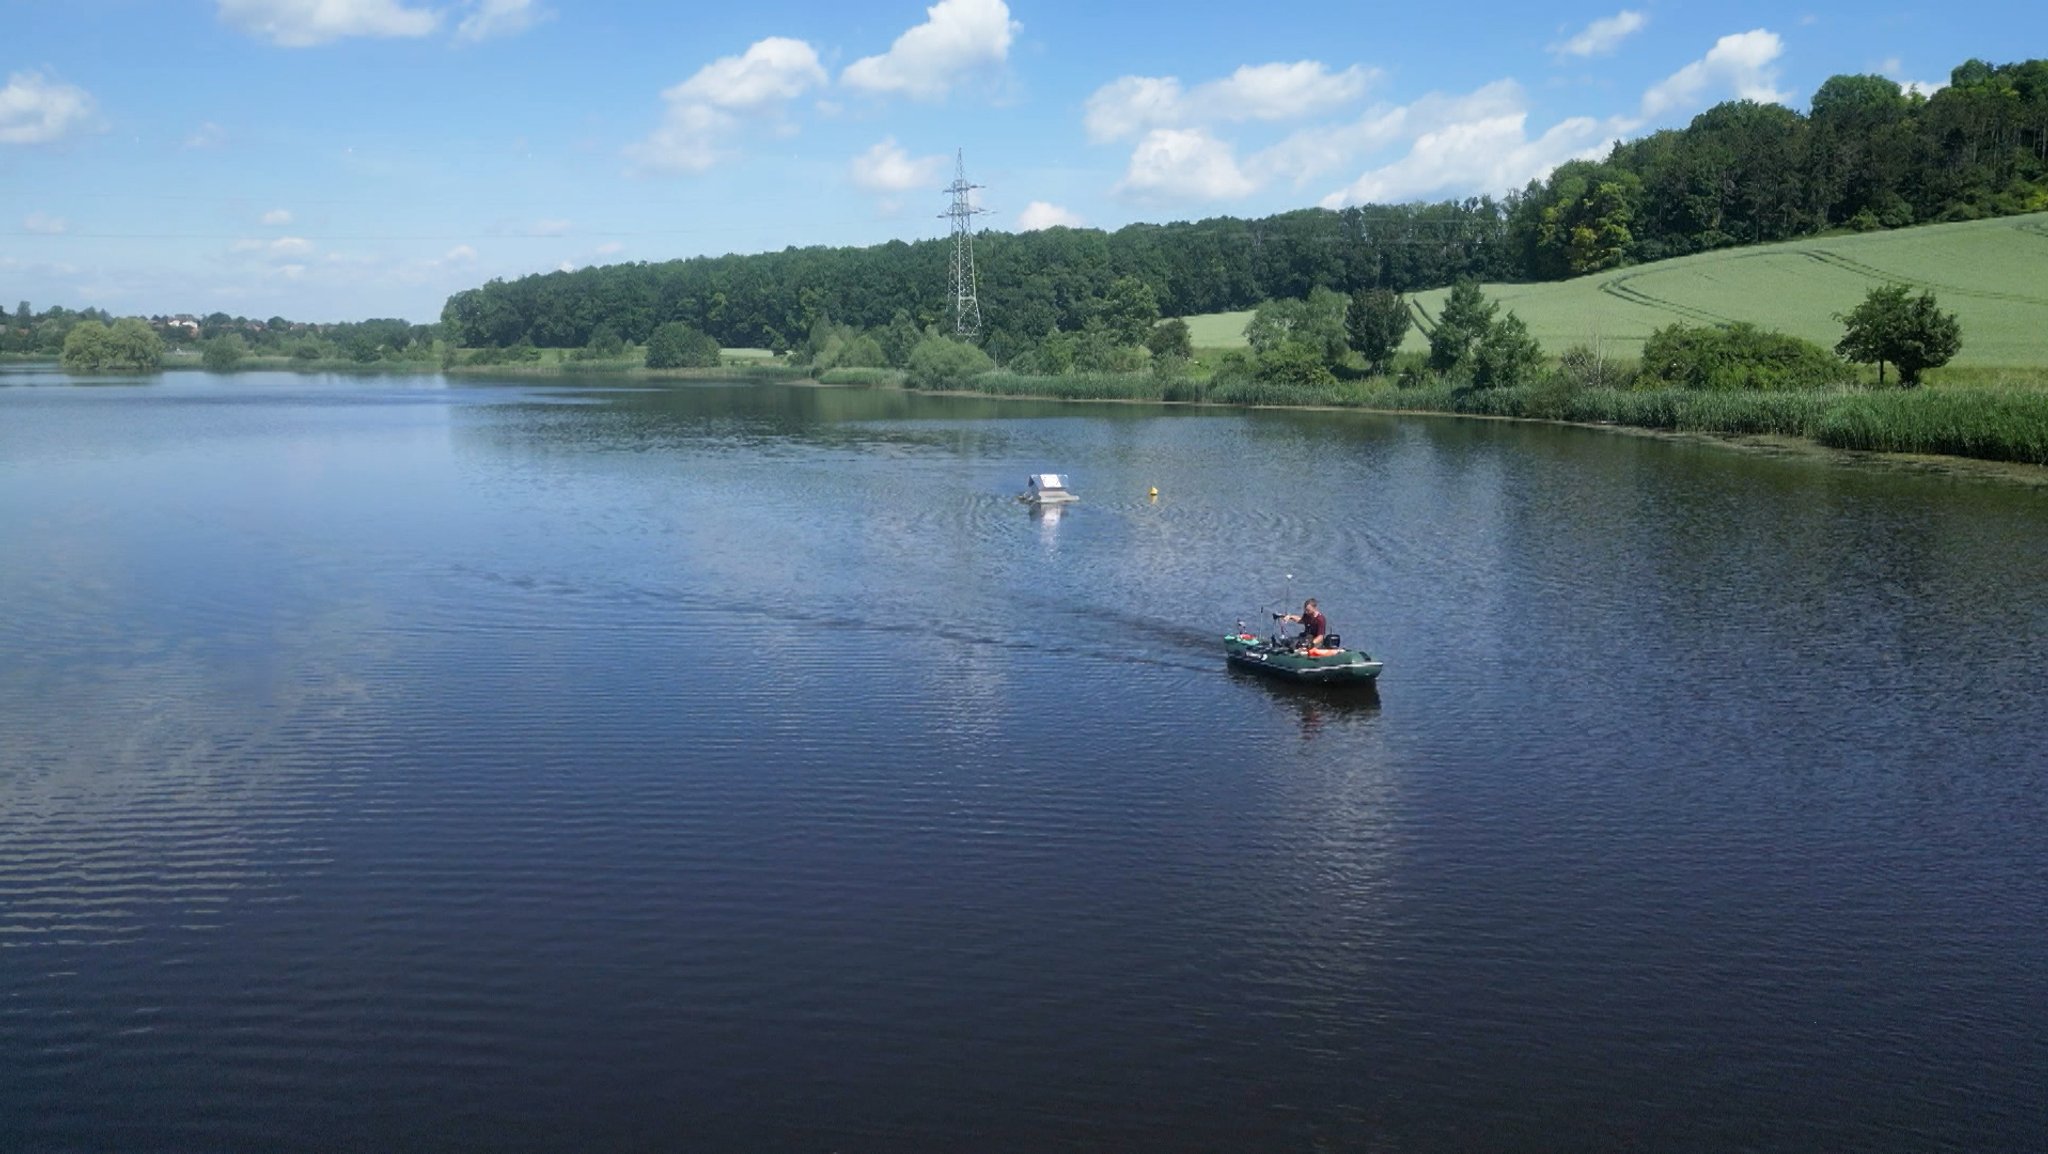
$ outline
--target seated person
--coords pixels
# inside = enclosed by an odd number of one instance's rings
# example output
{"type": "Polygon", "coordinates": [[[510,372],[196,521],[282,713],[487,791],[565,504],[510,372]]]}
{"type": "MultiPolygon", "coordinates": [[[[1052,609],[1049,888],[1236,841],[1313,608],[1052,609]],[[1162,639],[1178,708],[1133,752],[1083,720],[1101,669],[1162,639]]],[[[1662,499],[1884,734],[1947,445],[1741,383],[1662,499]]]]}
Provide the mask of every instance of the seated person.
{"type": "Polygon", "coordinates": [[[1321,648],[1328,630],[1327,619],[1320,613],[1315,598],[1308,598],[1300,614],[1277,615],[1279,620],[1300,623],[1302,633],[1294,640],[1297,648],[1321,648]]]}

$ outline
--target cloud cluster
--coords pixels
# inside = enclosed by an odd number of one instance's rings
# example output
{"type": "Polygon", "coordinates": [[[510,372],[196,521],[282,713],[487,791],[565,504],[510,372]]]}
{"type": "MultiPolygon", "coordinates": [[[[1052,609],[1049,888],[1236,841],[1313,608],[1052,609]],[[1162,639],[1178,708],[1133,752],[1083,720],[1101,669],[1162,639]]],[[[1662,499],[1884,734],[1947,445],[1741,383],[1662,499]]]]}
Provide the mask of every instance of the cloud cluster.
{"type": "Polygon", "coordinates": [[[853,159],[850,168],[850,177],[857,187],[880,193],[900,193],[927,186],[938,187],[944,171],[945,158],[941,156],[911,157],[892,137],[888,137],[853,159]]]}
{"type": "MultiPolygon", "coordinates": [[[[1348,169],[1358,174],[1320,200],[1327,207],[1518,187],[1570,159],[1599,156],[1618,138],[1654,119],[1699,106],[1723,94],[1766,102],[1783,101],[1776,65],[1784,47],[1778,35],[1761,29],[1721,37],[1705,55],[1645,90],[1636,115],[1601,118],[1571,115],[1546,126],[1532,126],[1531,100],[1519,82],[1505,78],[1461,94],[1432,93],[1403,105],[1377,104],[1349,120],[1316,122],[1314,117],[1358,99],[1377,74],[1357,67],[1336,72],[1317,62],[1253,66],[1191,89],[1170,77],[1124,77],[1098,90],[1087,103],[1083,128],[1098,143],[1137,137],[1126,171],[1113,191],[1130,199],[1158,203],[1240,200],[1282,181],[1300,186],[1348,169]],[[1242,153],[1224,131],[1225,125],[1288,120],[1309,122],[1267,146],[1242,153]]],[[[1609,51],[1648,22],[1640,13],[1626,10],[1592,24],[1554,50],[1564,55],[1589,57],[1609,51]]]]}
{"type": "Polygon", "coordinates": [[[0,144],[38,144],[56,141],[71,133],[89,128],[94,120],[94,101],[84,89],[50,80],[39,72],[11,73],[7,86],[0,88],[0,144]]]}
{"type": "Polygon", "coordinates": [[[1533,139],[1528,135],[1527,111],[1517,110],[1475,119],[1450,122],[1415,137],[1407,154],[1390,163],[1367,171],[1344,188],[1323,198],[1324,207],[1337,207],[1350,203],[1386,203],[1454,190],[1474,189],[1503,190],[1540,178],[1566,160],[1593,157],[1607,150],[1613,137],[1608,124],[1592,117],[1568,117],[1533,139]]]}
{"type": "Polygon", "coordinates": [[[1125,76],[1101,88],[1089,98],[1083,124],[1092,142],[1105,143],[1160,129],[1184,129],[1222,122],[1295,120],[1342,106],[1358,99],[1379,76],[1377,71],[1355,66],[1336,73],[1319,61],[1305,61],[1242,66],[1228,77],[1184,89],[1178,78],[1125,76]]]}
{"type": "Polygon", "coordinates": [[[422,38],[434,34],[453,11],[462,13],[455,26],[455,39],[473,42],[523,32],[552,16],[537,0],[465,0],[452,10],[407,5],[404,0],[216,0],[220,20],[251,35],[284,47],[309,47],[349,38],[422,38]]]}
{"type": "Polygon", "coordinates": [[[1082,124],[1091,142],[1104,143],[1136,138],[1130,161],[1115,191],[1140,200],[1236,200],[1257,191],[1290,163],[1289,156],[1329,149],[1330,129],[1325,125],[1315,137],[1301,136],[1299,143],[1240,162],[1235,145],[1218,134],[1222,126],[1258,122],[1270,125],[1307,119],[1356,102],[1378,78],[1378,71],[1357,66],[1336,70],[1315,60],[1244,65],[1227,76],[1188,87],[1177,77],[1124,76],[1100,88],[1088,99],[1082,124]]]}
{"type": "Polygon", "coordinates": [[[431,9],[407,7],[398,0],[218,0],[219,19],[249,34],[285,47],[307,47],[350,37],[415,38],[430,35],[440,26],[441,14],[431,9]]]}
{"type": "Polygon", "coordinates": [[[312,254],[315,250],[314,244],[304,237],[286,236],[267,241],[251,238],[245,238],[234,241],[229,248],[229,252],[237,254],[261,254],[273,259],[298,259],[312,254]]]}
{"type": "Polygon", "coordinates": [[[1063,207],[1043,201],[1031,201],[1018,216],[1016,226],[1021,233],[1055,227],[1079,228],[1084,226],[1084,221],[1080,216],[1063,207]]]}
{"type": "Polygon", "coordinates": [[[851,89],[877,94],[901,94],[928,100],[944,96],[956,82],[977,67],[1002,63],[1021,24],[1012,19],[1004,0],[942,0],[927,9],[927,20],[898,36],[887,53],[857,60],[843,71],[840,82],[851,89]]]}
{"type": "Polygon", "coordinates": [[[1625,40],[1648,25],[1648,17],[1644,12],[1633,10],[1624,10],[1612,16],[1597,19],[1571,38],[1551,46],[1551,52],[1560,57],[1574,57],[1584,59],[1611,54],[1625,40]]]}
{"type": "Polygon", "coordinates": [[[1787,94],[1776,88],[1778,75],[1775,63],[1783,51],[1782,41],[1775,33],[1758,29],[1721,37],[1705,57],[1682,68],[1643,94],[1641,109],[1643,118],[1656,117],[1677,108],[1698,106],[1708,92],[1731,92],[1738,98],[1768,103],[1785,101],[1787,94]]]}
{"type": "Polygon", "coordinates": [[[1248,175],[1238,164],[1232,147],[1202,128],[1160,129],[1147,133],[1134,150],[1125,175],[1116,187],[1117,192],[1146,198],[1210,200],[1237,200],[1257,190],[1262,182],[1248,175]]]}
{"type": "Polygon", "coordinates": [[[517,35],[552,17],[553,13],[542,8],[536,0],[478,0],[476,7],[459,22],[455,34],[458,40],[474,42],[497,37],[517,35]]]}
{"type": "MultiPolygon", "coordinates": [[[[730,155],[727,145],[749,124],[783,133],[796,131],[788,110],[801,96],[833,86],[815,47],[800,39],[772,37],[755,42],[742,55],[720,58],[662,94],[667,108],[655,132],[624,149],[635,168],[645,172],[703,173],[730,155]]],[[[875,96],[899,95],[925,99],[942,97],[981,67],[1003,63],[1021,26],[1013,19],[1004,0],[941,0],[926,10],[926,20],[899,35],[887,52],[858,59],[839,75],[839,87],[875,96]]],[[[850,161],[849,175],[855,186],[889,196],[936,181],[945,164],[941,157],[912,157],[892,136],[850,161]]],[[[820,102],[820,109],[832,115],[840,106],[820,102]]]]}
{"type": "Polygon", "coordinates": [[[774,37],[756,42],[741,55],[719,58],[662,94],[667,107],[662,124],[647,139],[628,147],[627,154],[642,170],[693,173],[708,170],[722,158],[725,142],[747,121],[778,123],[788,102],[829,82],[815,49],[803,40],[774,37]]]}

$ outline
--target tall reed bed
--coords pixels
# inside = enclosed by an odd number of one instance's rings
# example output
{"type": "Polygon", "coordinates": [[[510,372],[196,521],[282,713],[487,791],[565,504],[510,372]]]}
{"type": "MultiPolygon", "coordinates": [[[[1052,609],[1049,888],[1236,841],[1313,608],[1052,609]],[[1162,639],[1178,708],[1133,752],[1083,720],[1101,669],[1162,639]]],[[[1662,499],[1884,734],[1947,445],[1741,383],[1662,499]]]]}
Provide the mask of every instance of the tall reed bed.
{"type": "Polygon", "coordinates": [[[1838,448],[1947,455],[2048,465],[2048,393],[2008,389],[1974,389],[1967,392],[1927,391],[1871,393],[1842,398],[1830,406],[1808,435],[1820,443],[1838,448]]]}
{"type": "Polygon", "coordinates": [[[1982,384],[1966,388],[1869,391],[1839,388],[1784,391],[1625,390],[1575,387],[1553,380],[1515,388],[1467,389],[1437,383],[1402,389],[1384,377],[1311,384],[1239,379],[1222,382],[1132,374],[1038,376],[996,372],[973,377],[965,387],[990,394],[1076,400],[1187,401],[1239,406],[1338,407],[1386,411],[1417,411],[1604,424],[1706,434],[1802,437],[1834,448],[1943,455],[2048,466],[2048,390],[1982,384]]]}
{"type": "Polygon", "coordinates": [[[904,382],[906,374],[900,369],[869,367],[840,367],[827,370],[818,377],[821,384],[874,387],[881,386],[901,386],[904,382]]]}

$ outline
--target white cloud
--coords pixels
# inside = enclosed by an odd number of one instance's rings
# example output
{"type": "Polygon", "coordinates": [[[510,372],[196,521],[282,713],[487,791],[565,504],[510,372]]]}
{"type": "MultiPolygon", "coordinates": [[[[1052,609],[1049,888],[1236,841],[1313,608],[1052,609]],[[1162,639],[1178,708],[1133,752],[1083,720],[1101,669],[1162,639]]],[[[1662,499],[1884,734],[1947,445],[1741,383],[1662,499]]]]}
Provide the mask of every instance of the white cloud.
{"type": "Polygon", "coordinates": [[[1002,0],[942,0],[927,9],[927,21],[899,35],[887,53],[857,60],[843,71],[840,81],[847,86],[873,93],[900,93],[919,98],[942,97],[963,74],[978,65],[1004,62],[1014,37],[1021,29],[1002,0]]]}
{"type": "Polygon", "coordinates": [[[1350,124],[1303,129],[1251,158],[1249,165],[1258,176],[1290,179],[1296,186],[1351,165],[1363,157],[1403,141],[1412,141],[1448,126],[1519,114],[1527,105],[1523,91],[1515,81],[1503,79],[1462,95],[1428,94],[1405,106],[1378,105],[1350,124]]]}
{"type": "Polygon", "coordinates": [[[1323,207],[1335,208],[1348,204],[1404,202],[1438,194],[1507,190],[1544,176],[1566,160],[1599,156],[1611,146],[1612,124],[1586,117],[1567,118],[1531,141],[1527,134],[1527,112],[1513,111],[1445,124],[1417,135],[1407,155],[1365,173],[1347,187],[1322,199],[1323,207]]]}
{"type": "Polygon", "coordinates": [[[573,260],[567,260],[565,259],[557,265],[556,271],[564,273],[573,273],[578,267],[573,260]]]}
{"type": "Polygon", "coordinates": [[[749,112],[780,105],[828,82],[815,50],[806,41],[772,36],[752,44],[741,56],[723,57],[702,68],[689,79],[662,93],[669,102],[704,104],[732,111],[749,112]]]}
{"type": "Polygon", "coordinates": [[[1904,63],[1899,57],[1889,57],[1878,68],[1879,74],[1898,83],[1905,94],[1928,97],[1949,86],[1946,81],[1935,82],[1904,79],[1904,63]]]}
{"type": "Polygon", "coordinates": [[[946,164],[943,156],[912,157],[890,136],[852,160],[849,175],[856,186],[872,191],[896,193],[927,186],[938,187],[946,164]]]}
{"type": "Polygon", "coordinates": [[[1783,54],[1782,39],[1767,30],[1760,29],[1721,37],[1703,59],[1695,61],[1649,89],[1642,98],[1641,113],[1647,119],[1675,110],[1700,106],[1708,94],[1729,91],[1739,98],[1767,103],[1783,102],[1789,95],[1775,88],[1778,77],[1775,61],[1783,54]]]}
{"type": "Polygon", "coordinates": [[[68,231],[69,223],[65,218],[54,216],[39,211],[30,213],[22,222],[23,229],[29,233],[41,235],[59,235],[68,231]]]}
{"type": "Polygon", "coordinates": [[[1646,26],[1649,18],[1643,11],[1624,10],[1612,16],[1594,20],[1585,28],[1569,39],[1551,46],[1551,52],[1561,57],[1589,58],[1610,54],[1626,39],[1646,26]]]}
{"type": "Polygon", "coordinates": [[[218,0],[218,14],[223,21],[248,33],[285,47],[306,47],[348,37],[412,38],[428,36],[439,26],[441,14],[434,10],[406,7],[397,0],[218,0]]]}
{"type": "Polygon", "coordinates": [[[626,247],[624,243],[616,241],[610,241],[599,244],[594,250],[597,255],[604,256],[610,256],[617,255],[625,251],[626,247]]]}
{"type": "Polygon", "coordinates": [[[1256,190],[1259,185],[1242,171],[1230,145],[1210,135],[1205,129],[1154,129],[1139,142],[1116,192],[1146,199],[1183,200],[1220,200],[1241,198],[1256,190]]]}
{"type": "Polygon", "coordinates": [[[639,167],[650,171],[696,173],[710,169],[723,157],[718,143],[737,122],[737,118],[709,106],[693,104],[671,104],[661,125],[645,140],[628,146],[625,153],[639,167]]]}
{"type": "Polygon", "coordinates": [[[253,238],[240,238],[231,243],[229,251],[237,254],[260,253],[276,259],[288,259],[308,256],[315,251],[315,245],[307,238],[286,236],[267,241],[253,238]]]}
{"type": "Polygon", "coordinates": [[[1312,114],[1356,100],[1376,77],[1378,73],[1355,66],[1334,74],[1318,61],[1301,61],[1240,67],[1230,77],[1198,87],[1192,95],[1197,107],[1213,105],[1217,117],[1230,120],[1285,120],[1312,114]]]}
{"type": "Polygon", "coordinates": [[[773,36],[755,43],[743,55],[720,58],[662,94],[667,107],[662,124],[646,139],[628,147],[625,154],[641,168],[654,171],[695,173],[707,170],[723,158],[723,142],[740,126],[742,116],[775,117],[789,101],[829,82],[814,49],[804,41],[773,36]]]}
{"type": "Polygon", "coordinates": [[[473,262],[478,258],[477,250],[470,245],[462,244],[450,249],[442,258],[443,262],[451,264],[461,264],[473,262]]]}
{"type": "Polygon", "coordinates": [[[1151,125],[1184,123],[1186,100],[1182,85],[1176,78],[1125,76],[1105,85],[1089,97],[1084,118],[1084,126],[1091,142],[1103,143],[1141,134],[1151,125]]]}
{"type": "Polygon", "coordinates": [[[226,143],[227,137],[226,130],[216,123],[208,121],[199,125],[183,142],[183,147],[190,150],[207,150],[221,147],[226,143]]]}
{"type": "Polygon", "coordinates": [[[84,89],[47,79],[40,72],[18,72],[10,75],[8,84],[0,90],[0,144],[35,144],[53,142],[72,132],[89,128],[93,119],[93,99],[84,89]]]}
{"type": "Polygon", "coordinates": [[[516,35],[552,17],[553,13],[542,8],[536,0],[476,0],[474,9],[459,22],[455,34],[457,39],[474,42],[494,37],[516,35]]]}
{"type": "Polygon", "coordinates": [[[1301,118],[1355,101],[1380,74],[1357,66],[1333,73],[1322,62],[1304,61],[1243,66],[1227,77],[1184,90],[1178,78],[1124,76],[1097,90],[1088,100],[1083,123],[1091,140],[1098,143],[1134,136],[1153,128],[1197,127],[1218,122],[1275,121],[1301,118]]]}
{"type": "Polygon", "coordinates": [[[559,237],[567,234],[572,226],[572,221],[565,219],[541,219],[533,222],[527,231],[527,235],[538,237],[559,237]]]}
{"type": "Polygon", "coordinates": [[[1017,227],[1020,232],[1035,231],[1053,227],[1081,228],[1084,222],[1078,215],[1063,207],[1043,201],[1031,201],[1017,218],[1017,227]]]}
{"type": "Polygon", "coordinates": [[[1402,202],[1434,196],[1501,192],[1545,176],[1563,161],[1602,156],[1630,122],[1620,119],[1566,118],[1531,138],[1527,94],[1515,80],[1503,78],[1465,94],[1430,94],[1402,107],[1376,107],[1352,125],[1303,132],[1250,159],[1245,167],[1254,179],[1291,175],[1299,184],[1303,178],[1405,142],[1406,151],[1391,161],[1375,165],[1319,202],[1333,209],[1349,204],[1402,202]]]}
{"type": "Polygon", "coordinates": [[[280,226],[289,224],[293,219],[293,215],[289,210],[278,208],[264,213],[261,218],[261,223],[270,226],[280,226]]]}

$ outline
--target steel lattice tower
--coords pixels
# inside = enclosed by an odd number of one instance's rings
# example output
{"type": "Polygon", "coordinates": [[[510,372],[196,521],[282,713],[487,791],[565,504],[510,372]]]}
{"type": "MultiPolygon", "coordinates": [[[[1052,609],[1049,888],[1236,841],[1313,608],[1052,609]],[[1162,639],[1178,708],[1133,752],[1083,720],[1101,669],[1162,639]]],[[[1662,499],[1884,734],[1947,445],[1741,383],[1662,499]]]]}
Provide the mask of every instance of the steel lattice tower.
{"type": "Polygon", "coordinates": [[[956,175],[954,181],[945,191],[952,195],[952,207],[941,217],[950,219],[954,248],[951,264],[951,290],[954,306],[956,336],[978,337],[981,321],[977,298],[973,251],[973,216],[987,211],[972,204],[972,192],[984,186],[968,183],[964,175],[964,152],[956,152],[956,175]]]}

